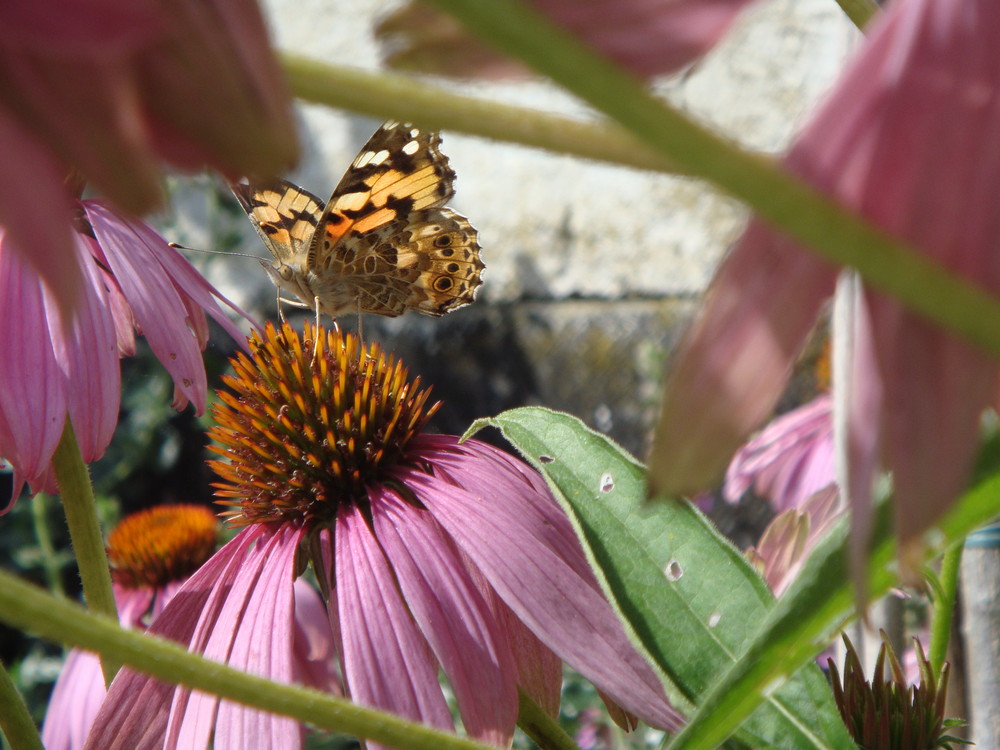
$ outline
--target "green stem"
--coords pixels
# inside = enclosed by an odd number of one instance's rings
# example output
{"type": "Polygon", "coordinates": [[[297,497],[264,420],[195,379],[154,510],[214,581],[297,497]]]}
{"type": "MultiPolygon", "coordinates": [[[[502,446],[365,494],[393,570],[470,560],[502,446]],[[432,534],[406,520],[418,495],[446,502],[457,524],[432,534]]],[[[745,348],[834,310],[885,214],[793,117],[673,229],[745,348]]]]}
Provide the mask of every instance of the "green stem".
{"type": "Polygon", "coordinates": [[[38,731],[23,698],[14,685],[9,673],[0,662],[0,731],[10,747],[19,750],[44,750],[38,731]]]}
{"type": "Polygon", "coordinates": [[[539,746],[540,750],[579,750],[579,746],[574,742],[558,723],[554,720],[531,698],[518,688],[519,707],[518,726],[539,746]]]}
{"type": "MultiPolygon", "coordinates": [[[[87,467],[83,460],[70,419],[67,418],[62,436],[53,458],[53,464],[73,547],[79,567],[85,601],[92,611],[117,621],[117,611],[103,538],[96,510],[96,504],[87,467]]],[[[121,664],[109,654],[102,655],[101,662],[106,684],[109,686],[121,664]]]]}
{"type": "Polygon", "coordinates": [[[48,515],[49,507],[49,496],[42,492],[38,492],[31,498],[33,526],[41,557],[41,562],[45,576],[48,589],[58,595],[65,595],[61,574],[61,567],[52,541],[48,515]]]}
{"type": "Polygon", "coordinates": [[[855,267],[870,285],[899,299],[907,307],[946,327],[985,350],[1000,356],[1000,303],[982,287],[962,279],[842,207],[770,161],[745,151],[730,141],[697,124],[650,93],[645,83],[604,59],[525,4],[511,0],[432,0],[500,50],[519,58],[618,121],[640,139],[674,161],[679,170],[708,180],[749,205],[764,219],[783,230],[832,263],[855,267]]]}
{"type": "Polygon", "coordinates": [[[954,545],[943,554],[939,579],[940,587],[937,591],[933,607],[928,658],[935,678],[939,678],[946,658],[953,622],[958,590],[963,544],[959,543],[954,545]]]}
{"type": "Polygon", "coordinates": [[[873,16],[879,12],[879,5],[873,0],[836,0],[846,16],[860,29],[864,29],[873,16]]]}
{"type": "Polygon", "coordinates": [[[115,620],[89,612],[72,602],[56,598],[41,589],[0,570],[0,621],[48,639],[120,659],[125,664],[168,683],[177,683],[329,730],[366,738],[374,742],[408,750],[496,750],[483,744],[443,732],[310,689],[272,682],[206,659],[169,640],[121,628],[115,620]]]}
{"type": "Polygon", "coordinates": [[[381,119],[395,119],[418,123],[430,129],[460,132],[626,166],[669,173],[677,173],[677,164],[660,152],[642,143],[626,130],[610,122],[587,122],[534,110],[456,94],[409,76],[371,72],[349,67],[326,64],[289,53],[283,53],[280,58],[294,94],[303,100],[331,107],[347,109],[381,119]]]}

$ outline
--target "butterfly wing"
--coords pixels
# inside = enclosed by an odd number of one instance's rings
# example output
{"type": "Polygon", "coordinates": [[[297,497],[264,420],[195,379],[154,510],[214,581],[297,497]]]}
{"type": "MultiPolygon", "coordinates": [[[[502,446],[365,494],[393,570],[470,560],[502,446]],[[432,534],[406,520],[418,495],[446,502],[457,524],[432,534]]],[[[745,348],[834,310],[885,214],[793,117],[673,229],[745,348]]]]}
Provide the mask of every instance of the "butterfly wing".
{"type": "Polygon", "coordinates": [[[445,208],[411,212],[405,219],[397,219],[361,235],[344,238],[330,262],[329,287],[319,290],[318,296],[330,302],[329,308],[341,303],[343,311],[358,310],[394,318],[411,309],[436,317],[473,302],[485,267],[480,259],[476,231],[463,216],[445,208]]]}
{"type": "Polygon", "coordinates": [[[279,265],[293,265],[298,269],[307,259],[308,249],[313,240],[316,228],[323,214],[323,205],[317,197],[286,180],[282,180],[266,187],[253,186],[245,183],[231,184],[231,189],[270,253],[279,265]]]}
{"type": "Polygon", "coordinates": [[[329,268],[343,238],[359,236],[400,219],[404,219],[412,212],[442,207],[453,195],[455,174],[440,149],[440,135],[421,130],[411,125],[391,121],[386,123],[370,138],[336,188],[324,212],[310,246],[308,258],[309,267],[321,272],[329,268]]]}

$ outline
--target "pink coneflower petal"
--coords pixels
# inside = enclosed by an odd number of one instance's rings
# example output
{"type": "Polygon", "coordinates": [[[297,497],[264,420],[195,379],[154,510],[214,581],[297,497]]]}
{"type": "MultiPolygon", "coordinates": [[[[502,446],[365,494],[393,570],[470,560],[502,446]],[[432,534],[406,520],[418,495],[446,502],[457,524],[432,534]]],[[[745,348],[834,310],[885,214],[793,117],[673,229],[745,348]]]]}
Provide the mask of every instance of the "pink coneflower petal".
{"type": "Polygon", "coordinates": [[[337,517],[335,546],[337,582],[336,599],[342,644],[341,653],[346,686],[352,700],[362,705],[376,707],[414,719],[443,730],[451,729],[453,722],[437,680],[437,665],[427,644],[420,635],[401,596],[388,561],[358,508],[341,506],[337,517]]]}
{"type": "Polygon", "coordinates": [[[205,343],[203,313],[206,309],[237,340],[244,339],[239,331],[220,310],[212,297],[211,288],[165,240],[144,224],[124,219],[102,201],[84,201],[84,206],[107,263],[132,311],[136,323],[143,333],[154,353],[171,374],[176,387],[174,405],[178,409],[191,401],[200,415],[205,409],[207,384],[201,350],[205,343]]]}
{"type": "Polygon", "coordinates": [[[14,488],[11,501],[17,496],[24,481],[40,477],[47,469],[63,431],[67,405],[63,373],[52,349],[43,288],[39,278],[27,267],[22,253],[12,249],[12,241],[7,235],[0,235],[0,335],[5,341],[18,343],[7,348],[4,364],[0,369],[0,410],[6,417],[4,434],[0,435],[3,456],[14,466],[14,488]],[[40,387],[49,396],[39,402],[33,397],[40,387]]]}
{"type": "Polygon", "coordinates": [[[463,723],[469,735],[490,744],[505,746],[511,742],[510,730],[517,720],[518,704],[513,657],[504,636],[482,596],[472,584],[452,543],[426,511],[418,510],[388,490],[371,496],[374,527],[379,543],[389,558],[407,605],[445,672],[454,691],[463,723]]]}
{"type": "Polygon", "coordinates": [[[80,303],[71,318],[63,315],[64,306],[46,294],[46,311],[53,337],[52,345],[65,374],[69,416],[72,420],[81,454],[86,462],[100,459],[110,441],[117,424],[121,385],[115,329],[110,318],[106,313],[107,297],[100,271],[87,259],[87,250],[82,237],[76,236],[79,257],[85,258],[82,268],[83,284],[78,295],[80,303]]]}
{"type": "MultiPolygon", "coordinates": [[[[223,661],[235,668],[291,684],[293,676],[293,580],[294,560],[301,531],[290,527],[282,527],[268,538],[259,540],[255,552],[244,564],[252,570],[255,563],[260,567],[253,575],[239,575],[229,592],[204,652],[207,658],[223,661]],[[226,628],[225,622],[233,622],[233,627],[226,628]]],[[[184,722],[173,735],[168,728],[168,738],[176,737],[177,747],[205,747],[213,736],[216,750],[241,750],[251,746],[287,748],[301,742],[303,730],[296,721],[195,692],[190,699],[191,704],[200,704],[195,716],[210,718],[217,709],[217,720],[207,722],[207,727],[197,720],[189,729],[187,721],[194,708],[189,704],[184,722]]]]}
{"type": "MultiPolygon", "coordinates": [[[[682,718],[668,706],[659,679],[630,642],[611,607],[604,598],[565,516],[549,501],[533,502],[515,485],[522,480],[494,470],[491,475],[452,452],[428,452],[424,455],[445,470],[460,466],[462,488],[412,470],[399,468],[397,472],[474,562],[503,600],[552,651],[620,704],[625,705],[651,725],[666,728],[679,728],[682,718]],[[481,500],[501,493],[506,501],[490,504],[481,500]]],[[[478,450],[478,441],[469,441],[461,447],[471,451],[478,450]]]]}

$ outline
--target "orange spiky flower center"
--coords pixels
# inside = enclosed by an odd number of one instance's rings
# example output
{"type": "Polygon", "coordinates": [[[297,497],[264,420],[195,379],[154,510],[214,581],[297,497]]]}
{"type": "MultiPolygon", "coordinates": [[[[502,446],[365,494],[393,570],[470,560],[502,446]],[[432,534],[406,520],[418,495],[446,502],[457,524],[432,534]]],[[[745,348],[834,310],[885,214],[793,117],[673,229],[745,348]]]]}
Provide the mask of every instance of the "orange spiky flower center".
{"type": "Polygon", "coordinates": [[[211,556],[215,549],[218,533],[216,516],[208,507],[193,505],[162,505],[127,516],[108,536],[107,550],[114,580],[125,588],[161,587],[168,583],[186,578],[211,556]]]}
{"type": "Polygon", "coordinates": [[[222,481],[215,484],[218,501],[235,509],[226,513],[232,526],[279,520],[305,521],[334,518],[340,502],[367,502],[367,486],[383,477],[385,469],[404,459],[407,443],[418,433],[439,405],[424,409],[431,389],[421,389],[419,377],[409,382],[406,368],[392,355],[387,356],[376,342],[363,349],[357,336],[306,324],[302,338],[285,322],[279,330],[269,323],[263,333],[254,332],[249,340],[251,355],[241,354],[232,361],[235,374],[224,379],[231,392],[219,391],[220,401],[212,408],[216,424],[208,433],[217,444],[210,449],[227,460],[209,461],[222,481]]]}

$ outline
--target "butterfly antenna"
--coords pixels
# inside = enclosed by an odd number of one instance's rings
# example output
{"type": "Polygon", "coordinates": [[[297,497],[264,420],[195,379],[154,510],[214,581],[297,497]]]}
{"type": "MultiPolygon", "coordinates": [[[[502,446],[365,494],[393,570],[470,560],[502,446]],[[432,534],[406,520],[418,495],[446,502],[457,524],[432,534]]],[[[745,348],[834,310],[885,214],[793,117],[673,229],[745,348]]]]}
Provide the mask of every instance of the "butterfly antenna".
{"type": "Polygon", "coordinates": [[[243,253],[234,252],[192,248],[175,242],[168,242],[168,244],[171,248],[195,252],[233,256],[254,258],[260,260],[259,256],[243,253]]]}

